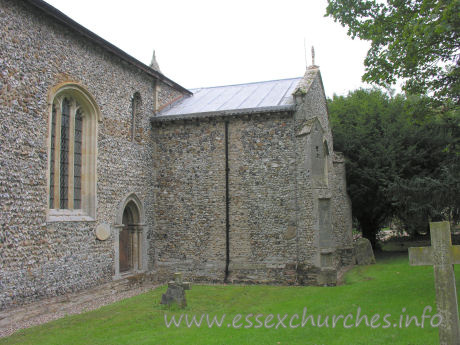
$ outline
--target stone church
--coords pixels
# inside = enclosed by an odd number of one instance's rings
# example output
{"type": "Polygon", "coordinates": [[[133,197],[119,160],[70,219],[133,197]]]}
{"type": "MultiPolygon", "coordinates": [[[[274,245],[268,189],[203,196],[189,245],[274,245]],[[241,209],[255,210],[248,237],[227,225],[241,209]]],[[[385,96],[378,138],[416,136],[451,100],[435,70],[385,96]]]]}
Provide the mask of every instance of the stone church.
{"type": "Polygon", "coordinates": [[[198,282],[335,285],[340,268],[352,264],[351,208],[346,189],[343,157],[334,151],[320,69],[315,65],[308,67],[304,76],[298,78],[188,90],[163,75],[154,59],[148,67],[85,28],[42,0],[0,0],[0,117],[0,310],[42,298],[82,290],[115,280],[141,274],[156,282],[168,282],[175,271],[181,271],[187,280],[198,282]]]}

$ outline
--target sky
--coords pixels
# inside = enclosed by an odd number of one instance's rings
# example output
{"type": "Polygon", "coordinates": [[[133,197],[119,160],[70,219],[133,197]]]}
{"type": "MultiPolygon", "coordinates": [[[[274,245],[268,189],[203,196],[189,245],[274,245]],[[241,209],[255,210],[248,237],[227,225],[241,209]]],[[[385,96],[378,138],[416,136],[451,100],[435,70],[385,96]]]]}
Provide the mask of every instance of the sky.
{"type": "Polygon", "coordinates": [[[154,49],[162,73],[184,87],[191,88],[226,85],[298,77],[304,74],[307,64],[312,64],[311,45],[315,50],[315,64],[320,66],[324,86],[328,98],[334,94],[345,95],[350,91],[369,84],[361,83],[361,77],[364,72],[364,59],[371,44],[357,39],[353,40],[346,34],[347,30],[330,17],[325,17],[327,0],[233,0],[229,1],[189,0],[110,0],[45,0],[49,3],[79,23],[148,66],[154,49]]]}

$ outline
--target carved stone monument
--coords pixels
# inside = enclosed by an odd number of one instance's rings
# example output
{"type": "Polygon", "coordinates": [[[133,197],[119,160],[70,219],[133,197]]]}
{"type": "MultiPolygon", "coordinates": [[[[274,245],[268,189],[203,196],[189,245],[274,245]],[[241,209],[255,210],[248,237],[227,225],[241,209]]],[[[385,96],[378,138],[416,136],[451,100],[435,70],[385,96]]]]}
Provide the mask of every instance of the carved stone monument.
{"type": "Polygon", "coordinates": [[[410,265],[433,265],[434,269],[435,287],[436,291],[437,311],[442,316],[442,320],[439,330],[440,345],[460,345],[460,333],[457,297],[453,264],[460,264],[460,246],[452,246],[451,241],[450,226],[449,222],[436,222],[430,223],[431,237],[431,247],[419,247],[409,248],[409,257],[410,265]]]}
{"type": "Polygon", "coordinates": [[[168,288],[165,294],[162,295],[161,304],[171,305],[175,303],[181,308],[185,307],[187,305],[186,300],[185,290],[191,290],[191,282],[182,282],[182,273],[176,272],[174,275],[174,281],[170,281],[168,284],[168,288]]]}
{"type": "Polygon", "coordinates": [[[107,240],[109,238],[111,233],[110,229],[110,225],[104,223],[97,226],[95,231],[96,237],[98,240],[103,241],[107,240]]]}

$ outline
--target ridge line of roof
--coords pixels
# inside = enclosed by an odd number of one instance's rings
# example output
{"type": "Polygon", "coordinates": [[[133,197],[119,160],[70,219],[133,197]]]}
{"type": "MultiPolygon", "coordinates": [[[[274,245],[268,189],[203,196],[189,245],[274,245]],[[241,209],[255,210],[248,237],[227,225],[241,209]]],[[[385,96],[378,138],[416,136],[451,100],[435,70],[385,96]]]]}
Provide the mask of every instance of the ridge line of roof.
{"type": "MultiPolygon", "coordinates": [[[[282,102],[286,96],[286,95],[291,88],[294,82],[294,80],[290,85],[289,87],[283,95],[283,96],[279,102],[282,102]]],[[[296,88],[298,84],[299,86],[299,82],[301,81],[299,81],[296,86],[296,88]]],[[[294,89],[294,91],[292,93],[296,91],[294,89]]],[[[279,103],[278,105],[280,105],[279,103]]]]}
{"type": "Polygon", "coordinates": [[[190,88],[189,90],[193,92],[194,91],[202,90],[205,89],[218,88],[236,86],[249,85],[253,84],[264,83],[272,82],[290,80],[300,79],[304,78],[302,76],[300,77],[287,78],[279,79],[269,80],[253,82],[243,83],[234,84],[224,85],[217,86],[203,87],[190,88]]]}

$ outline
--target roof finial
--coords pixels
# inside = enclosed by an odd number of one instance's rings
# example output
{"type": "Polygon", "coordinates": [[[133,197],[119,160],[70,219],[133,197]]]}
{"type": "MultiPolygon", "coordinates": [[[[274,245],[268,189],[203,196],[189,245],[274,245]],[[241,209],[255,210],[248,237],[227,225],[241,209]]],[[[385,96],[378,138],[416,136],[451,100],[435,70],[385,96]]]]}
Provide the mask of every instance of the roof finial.
{"type": "Polygon", "coordinates": [[[149,66],[153,69],[158,72],[161,72],[157,61],[156,58],[155,54],[155,50],[153,50],[153,53],[151,62],[149,66]]]}
{"type": "Polygon", "coordinates": [[[315,52],[314,47],[313,45],[311,49],[312,59],[312,66],[315,66],[315,52]]]}

